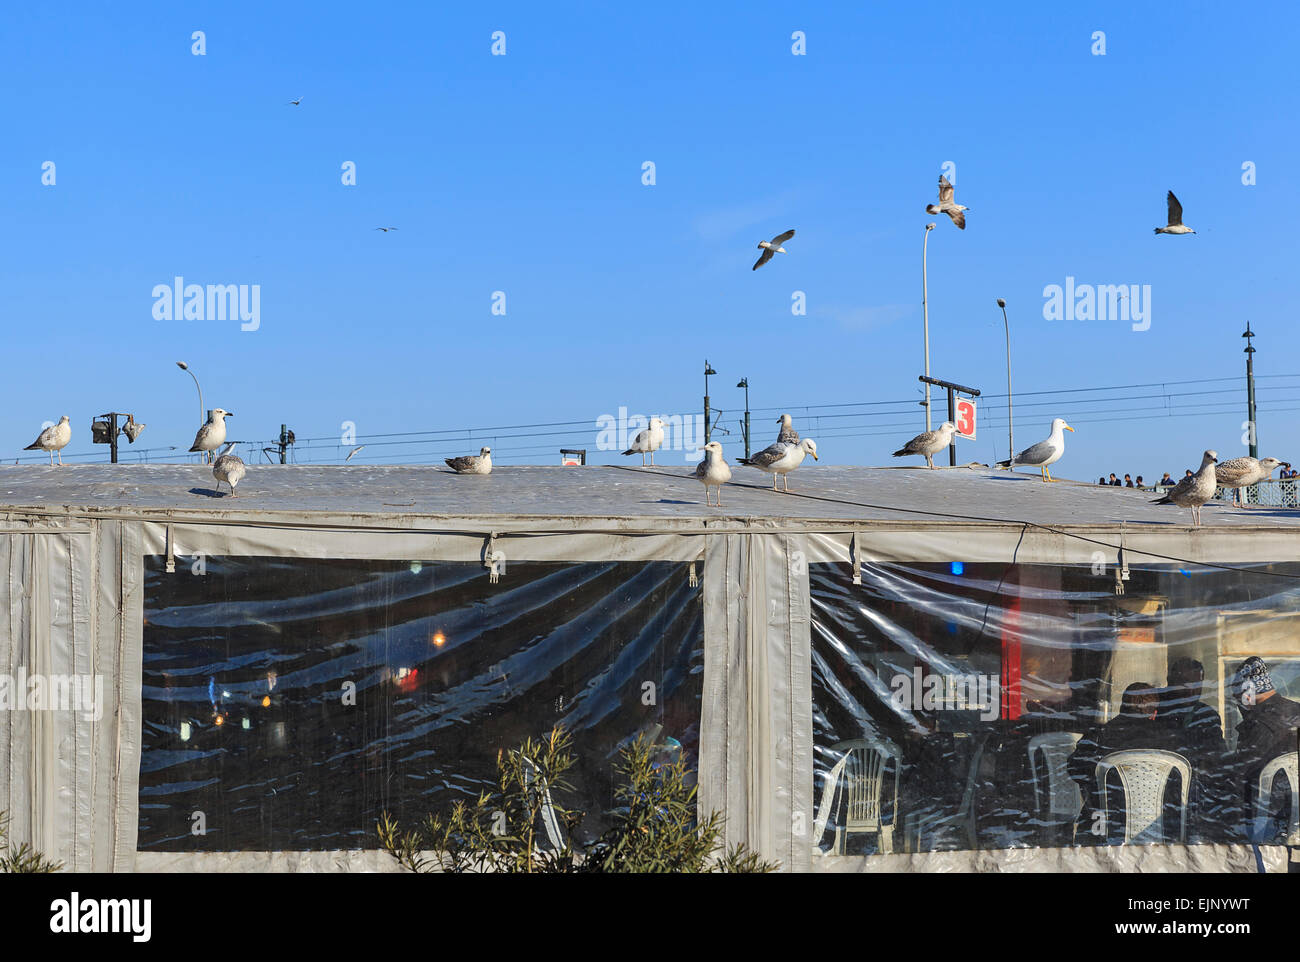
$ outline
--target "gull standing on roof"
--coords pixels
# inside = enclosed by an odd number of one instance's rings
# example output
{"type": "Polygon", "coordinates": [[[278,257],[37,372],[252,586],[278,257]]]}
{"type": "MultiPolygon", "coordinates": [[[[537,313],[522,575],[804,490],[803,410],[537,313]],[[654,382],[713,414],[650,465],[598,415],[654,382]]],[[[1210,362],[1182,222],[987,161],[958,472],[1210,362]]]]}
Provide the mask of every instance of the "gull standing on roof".
{"type": "Polygon", "coordinates": [[[1206,450],[1203,455],[1203,459],[1200,469],[1190,477],[1185,477],[1166,493],[1165,497],[1151,502],[1155,504],[1172,504],[1191,509],[1195,526],[1200,526],[1200,507],[1213,498],[1217,487],[1216,472],[1217,453],[1212,450],[1206,450]]]}
{"type": "Polygon", "coordinates": [[[1013,469],[1016,464],[1040,467],[1043,481],[1052,481],[1048,467],[1056,462],[1063,456],[1065,448],[1063,431],[1067,430],[1073,433],[1075,429],[1068,425],[1064,419],[1057,418],[1052,421],[1050,434],[1047,439],[1031,446],[1009,460],[998,462],[998,467],[1013,469]]]}
{"type": "Polygon", "coordinates": [[[213,475],[218,483],[218,492],[223,481],[231,487],[231,496],[235,497],[235,487],[243,478],[246,472],[246,466],[242,459],[229,453],[235,446],[237,442],[228,442],[213,464],[213,475]]]}
{"type": "Polygon", "coordinates": [[[711,504],[710,497],[710,487],[718,487],[718,497],[717,506],[721,508],[721,486],[730,481],[732,474],[729,466],[723,457],[721,443],[712,441],[704,446],[704,459],[697,465],[694,476],[706,486],[706,504],[711,504]]]}
{"type": "Polygon", "coordinates": [[[940,201],[938,205],[931,204],[926,207],[926,212],[930,214],[946,214],[958,228],[964,230],[966,225],[964,212],[970,209],[954,202],[954,187],[942,173],[939,179],[939,195],[940,201]]]}
{"type": "Polygon", "coordinates": [[[949,445],[957,429],[955,425],[950,422],[944,422],[938,429],[925,432],[913,438],[901,449],[893,453],[893,457],[898,457],[914,455],[923,455],[931,469],[936,469],[933,460],[933,455],[949,445]]]}
{"type": "Polygon", "coordinates": [[[628,450],[621,452],[625,457],[636,453],[642,454],[643,466],[646,466],[646,453],[650,455],[650,465],[654,466],[654,452],[660,448],[664,441],[664,421],[656,416],[649,419],[648,427],[640,431],[635,437],[628,450]]]}
{"type": "Polygon", "coordinates": [[[64,414],[58,423],[44,429],[33,443],[24,448],[24,450],[42,450],[49,453],[51,466],[54,465],[55,452],[58,452],[58,463],[62,466],[61,451],[71,440],[70,418],[64,414]]]}
{"type": "Polygon", "coordinates": [[[232,412],[217,408],[212,410],[208,420],[198,431],[193,445],[189,452],[202,452],[206,464],[210,454],[220,448],[226,442],[227,430],[224,418],[234,416],[232,412]]]}
{"type": "Polygon", "coordinates": [[[800,439],[798,433],[792,426],[792,417],[788,414],[782,414],[777,420],[777,424],[781,425],[777,440],[778,443],[794,444],[798,444],[800,439]]]}
{"type": "Polygon", "coordinates": [[[1251,457],[1241,457],[1218,463],[1215,468],[1216,481],[1219,486],[1234,490],[1234,502],[1241,506],[1242,489],[1269,478],[1274,470],[1280,466],[1290,469],[1290,464],[1271,457],[1258,460],[1251,457]]]}
{"type": "Polygon", "coordinates": [[[778,476],[782,480],[785,492],[788,492],[788,474],[802,464],[807,454],[811,454],[815,460],[819,460],[815,440],[805,439],[795,444],[791,444],[779,441],[749,458],[739,458],[737,463],[757,468],[773,475],[773,490],[776,491],[778,476]]]}
{"type": "Polygon", "coordinates": [[[477,456],[471,455],[445,459],[446,464],[459,474],[486,475],[490,474],[492,470],[491,448],[483,447],[477,456]]]}
{"type": "Polygon", "coordinates": [[[1170,190],[1167,194],[1167,202],[1168,224],[1163,227],[1158,227],[1153,230],[1155,234],[1165,233],[1170,234],[1195,234],[1195,231],[1187,227],[1182,223],[1183,209],[1181,204],[1171,190],[1170,190]]]}
{"type": "Polygon", "coordinates": [[[787,253],[782,245],[795,235],[795,230],[791,229],[774,237],[769,241],[762,241],[757,245],[763,252],[753,266],[751,270],[756,270],[771,260],[775,253],[787,253]]]}

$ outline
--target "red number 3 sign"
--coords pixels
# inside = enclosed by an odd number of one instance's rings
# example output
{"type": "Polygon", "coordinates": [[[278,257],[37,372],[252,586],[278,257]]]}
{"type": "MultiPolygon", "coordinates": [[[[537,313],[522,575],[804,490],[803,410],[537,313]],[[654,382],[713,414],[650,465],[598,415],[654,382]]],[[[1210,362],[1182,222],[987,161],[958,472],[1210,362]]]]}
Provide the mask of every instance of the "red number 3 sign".
{"type": "Polygon", "coordinates": [[[957,434],[964,438],[971,440],[976,440],[976,420],[977,408],[976,401],[972,399],[958,399],[955,403],[955,409],[957,434]]]}

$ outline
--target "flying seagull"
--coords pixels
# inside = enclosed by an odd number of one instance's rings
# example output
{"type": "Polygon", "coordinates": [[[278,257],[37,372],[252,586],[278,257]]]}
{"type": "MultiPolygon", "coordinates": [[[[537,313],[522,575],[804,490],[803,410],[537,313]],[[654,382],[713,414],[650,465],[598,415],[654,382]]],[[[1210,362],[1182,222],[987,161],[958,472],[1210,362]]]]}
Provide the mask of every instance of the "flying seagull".
{"type": "Polygon", "coordinates": [[[1203,455],[1203,459],[1200,469],[1191,477],[1185,477],[1166,493],[1165,497],[1151,502],[1155,504],[1172,504],[1191,509],[1195,526],[1200,526],[1200,507],[1213,498],[1217,486],[1215,465],[1217,461],[1217,453],[1212,450],[1206,450],[1203,455]]]}
{"type": "Polygon", "coordinates": [[[290,105],[296,105],[294,106],[300,105],[301,101],[304,98],[300,97],[287,103],[290,105]]]}
{"type": "Polygon", "coordinates": [[[926,207],[926,212],[930,214],[947,214],[957,227],[964,230],[966,225],[964,212],[970,209],[954,202],[954,187],[942,173],[939,179],[939,193],[940,203],[936,205],[931,204],[926,207]]]}
{"type": "Polygon", "coordinates": [[[213,475],[218,483],[218,492],[223,481],[231,487],[231,496],[235,497],[235,487],[243,478],[246,472],[246,466],[242,459],[228,452],[235,447],[236,442],[228,442],[213,464],[213,475]]]}
{"type": "Polygon", "coordinates": [[[352,457],[362,450],[366,445],[362,445],[354,448],[350,452],[345,458],[345,462],[350,461],[352,457]]]}
{"type": "Polygon", "coordinates": [[[809,453],[815,460],[819,460],[815,440],[805,439],[795,444],[790,444],[779,441],[749,458],[737,459],[740,464],[757,468],[773,475],[773,490],[777,491],[777,480],[780,476],[784,486],[784,490],[788,492],[788,474],[800,466],[809,453]]]}
{"type": "Polygon", "coordinates": [[[1234,500],[1240,505],[1242,489],[1269,478],[1274,470],[1280,466],[1290,469],[1290,464],[1271,457],[1257,460],[1251,457],[1241,457],[1217,463],[1215,471],[1218,486],[1234,490],[1235,494],[1234,500]]]}
{"type": "Polygon", "coordinates": [[[931,469],[936,469],[933,460],[933,455],[949,445],[957,429],[955,425],[950,422],[944,422],[938,429],[924,432],[910,440],[904,447],[893,453],[893,457],[898,457],[914,455],[923,455],[931,469]]]}
{"type": "Polygon", "coordinates": [[[1164,227],[1158,227],[1153,230],[1155,234],[1165,233],[1170,234],[1195,234],[1195,231],[1187,227],[1182,223],[1183,209],[1181,204],[1171,190],[1170,190],[1167,195],[1168,224],[1164,227]]]}
{"type": "Polygon", "coordinates": [[[190,451],[203,453],[205,464],[211,452],[215,451],[225,443],[227,430],[224,418],[234,416],[232,412],[218,408],[213,410],[209,419],[198,431],[190,451]]]}
{"type": "Polygon", "coordinates": [[[799,435],[796,430],[792,428],[792,417],[788,414],[783,414],[777,419],[777,423],[781,425],[777,440],[778,443],[797,444],[800,440],[799,435]]]}
{"type": "Polygon", "coordinates": [[[650,418],[648,427],[640,431],[633,440],[628,450],[621,453],[626,456],[638,453],[642,455],[643,466],[646,466],[646,453],[650,455],[650,465],[654,466],[654,453],[662,446],[664,439],[664,422],[659,417],[650,418]]]}
{"type": "Polygon", "coordinates": [[[753,266],[751,270],[756,270],[771,260],[775,253],[787,253],[782,245],[795,235],[795,230],[791,229],[774,237],[769,241],[762,241],[757,245],[763,252],[753,266]]]}
{"type": "Polygon", "coordinates": [[[478,456],[472,455],[445,459],[445,463],[457,473],[462,474],[485,475],[490,474],[492,469],[491,448],[483,447],[478,456]]]}
{"type": "Polygon", "coordinates": [[[58,463],[62,466],[61,451],[71,440],[70,418],[64,414],[57,424],[44,429],[33,443],[24,448],[24,450],[43,450],[49,453],[51,466],[54,465],[55,452],[58,452],[58,463]]]}
{"type": "Polygon", "coordinates": [[[373,230],[386,232],[399,230],[394,227],[377,227],[373,230]]]}
{"type": "Polygon", "coordinates": [[[1063,431],[1067,430],[1073,433],[1075,429],[1068,425],[1064,419],[1056,418],[1052,422],[1049,438],[1031,446],[1010,460],[998,462],[998,466],[1011,469],[1017,464],[1033,467],[1040,467],[1043,481],[1052,481],[1048,467],[1056,462],[1063,456],[1065,448],[1063,431]]]}
{"type": "Polygon", "coordinates": [[[705,445],[703,449],[705,457],[697,466],[695,470],[695,477],[706,486],[706,504],[711,504],[710,497],[710,487],[718,487],[718,497],[717,506],[721,508],[721,486],[731,479],[731,472],[730,467],[723,457],[721,443],[712,441],[705,445]]]}

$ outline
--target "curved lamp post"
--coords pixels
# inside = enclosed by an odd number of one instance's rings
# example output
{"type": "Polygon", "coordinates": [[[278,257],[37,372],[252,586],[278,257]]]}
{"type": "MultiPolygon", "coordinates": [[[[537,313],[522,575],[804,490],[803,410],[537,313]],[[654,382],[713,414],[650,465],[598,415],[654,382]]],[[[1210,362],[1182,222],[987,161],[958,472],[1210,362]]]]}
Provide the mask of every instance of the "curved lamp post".
{"type": "MultiPolygon", "coordinates": [[[[932,222],[925,225],[925,240],[923,246],[923,308],[924,330],[924,373],[927,379],[930,375],[928,332],[928,292],[927,269],[928,240],[929,232],[937,226],[932,222]]],[[[926,431],[931,430],[931,402],[930,385],[927,380],[925,387],[925,399],[924,403],[926,419],[926,431]]]]}
{"type": "Polygon", "coordinates": [[[1012,415],[1011,359],[1009,335],[1009,327],[1005,307],[1005,299],[997,297],[997,304],[1002,311],[1004,318],[1004,326],[1006,333],[1008,396],[1009,457],[1014,458],[1016,454],[1013,438],[1012,415]]]}

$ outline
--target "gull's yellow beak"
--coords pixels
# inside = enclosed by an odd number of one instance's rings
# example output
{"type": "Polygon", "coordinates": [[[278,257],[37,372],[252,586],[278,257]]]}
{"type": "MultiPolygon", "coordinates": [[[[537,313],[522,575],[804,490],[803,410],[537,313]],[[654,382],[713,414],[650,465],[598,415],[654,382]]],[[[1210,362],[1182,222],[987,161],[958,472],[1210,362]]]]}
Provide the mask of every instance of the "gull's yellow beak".
{"type": "Polygon", "coordinates": [[[1072,432],[1073,434],[1075,431],[1075,429],[1067,424],[1068,425],[1064,425],[1064,429],[1072,432]]]}
{"type": "Polygon", "coordinates": [[[816,452],[814,451],[815,452],[810,452],[814,458],[814,460],[819,460],[819,458],[816,452]]]}

